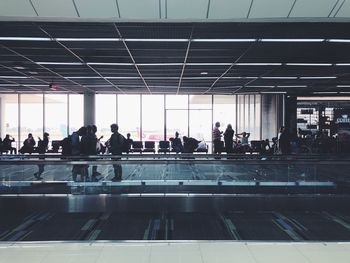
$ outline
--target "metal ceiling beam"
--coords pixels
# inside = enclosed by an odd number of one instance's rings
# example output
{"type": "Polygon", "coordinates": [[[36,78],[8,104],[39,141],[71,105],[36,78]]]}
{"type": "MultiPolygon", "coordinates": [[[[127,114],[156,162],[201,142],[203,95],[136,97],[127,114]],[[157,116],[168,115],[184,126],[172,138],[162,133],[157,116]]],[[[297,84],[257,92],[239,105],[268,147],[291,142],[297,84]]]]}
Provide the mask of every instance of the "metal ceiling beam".
{"type": "MultiPolygon", "coordinates": [[[[58,73],[50,69],[45,67],[46,66],[41,65],[29,58],[6,46],[2,44],[0,44],[0,48],[1,47],[15,54],[36,65],[37,65],[42,68],[61,78],[69,81],[74,84],[82,87],[85,88],[84,86],[79,83],[76,82],[68,79],[65,79],[65,77],[58,73]]],[[[65,88],[61,86],[61,88],[67,91],[67,92],[71,92],[75,93],[77,92],[74,92],[65,88]]]]}
{"type": "MultiPolygon", "coordinates": [[[[82,63],[93,71],[98,75],[104,80],[119,91],[123,93],[125,92],[112,82],[107,79],[99,72],[90,65],[85,62],[81,57],[76,54],[70,49],[62,43],[56,39],[52,37],[50,33],[49,33],[40,26],[38,26],[39,29],[49,37],[53,39],[55,39],[56,43],[57,43],[61,46],[67,51],[75,57],[82,63]]],[[[90,90],[90,91],[95,92],[95,91],[90,90]]],[[[68,79],[67,77],[66,79],[68,79]]]]}
{"type": "Polygon", "coordinates": [[[179,92],[181,85],[182,80],[186,65],[189,52],[191,44],[194,28],[194,26],[192,26],[187,47],[185,56],[183,65],[181,73],[179,80],[178,86],[176,94],[177,94],[178,96],[179,92]]]}
{"type": "Polygon", "coordinates": [[[240,59],[246,55],[255,44],[255,42],[252,42],[246,50],[230,65],[228,69],[223,72],[212,84],[203,94],[210,92],[217,82],[223,77],[238,63],[240,59]]]}
{"type": "Polygon", "coordinates": [[[151,95],[152,93],[148,85],[140,71],[138,65],[137,65],[135,60],[130,50],[127,45],[125,40],[121,34],[116,24],[114,22],[113,24],[115,29],[119,37],[122,41],[133,63],[137,71],[145,86],[151,95]]]}
{"type": "MultiPolygon", "coordinates": [[[[29,79],[33,79],[48,85],[49,87],[50,82],[48,82],[39,78],[32,76],[20,71],[20,70],[15,69],[4,65],[2,64],[0,64],[0,67],[5,68],[12,71],[24,76],[28,77],[29,79]]],[[[37,90],[36,88],[35,90],[37,90]]]]}
{"type": "MultiPolygon", "coordinates": [[[[7,82],[11,84],[15,84],[15,85],[27,87],[33,90],[34,91],[39,92],[37,91],[42,92],[42,90],[40,89],[38,89],[26,84],[21,84],[15,81],[2,78],[0,78],[0,80],[7,82]]],[[[6,88],[3,88],[8,90],[9,90],[13,92],[16,90],[6,88]]],[[[0,87],[0,89],[4,89],[2,88],[4,87],[0,87]]]]}

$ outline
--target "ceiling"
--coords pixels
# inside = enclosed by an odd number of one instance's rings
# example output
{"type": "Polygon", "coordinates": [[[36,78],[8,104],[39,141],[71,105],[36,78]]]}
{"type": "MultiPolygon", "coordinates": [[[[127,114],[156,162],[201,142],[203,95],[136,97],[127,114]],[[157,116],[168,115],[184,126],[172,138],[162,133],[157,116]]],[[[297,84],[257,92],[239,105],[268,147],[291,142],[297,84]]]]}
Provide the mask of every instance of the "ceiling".
{"type": "Polygon", "coordinates": [[[48,18],[49,20],[56,19],[97,19],[128,20],[132,19],[143,20],[205,20],[240,19],[278,19],[287,18],[291,19],[302,18],[350,18],[350,0],[58,0],[0,0],[0,15],[2,20],[20,19],[44,19],[48,18]]]}
{"type": "Polygon", "coordinates": [[[33,22],[0,22],[0,92],[50,92],[49,83],[58,84],[57,92],[135,93],[155,94],[160,93],[183,94],[226,94],[260,92],[287,92],[291,94],[310,94],[340,92],[350,92],[350,23],[239,23],[235,22],[217,23],[131,23],[33,22]]]}

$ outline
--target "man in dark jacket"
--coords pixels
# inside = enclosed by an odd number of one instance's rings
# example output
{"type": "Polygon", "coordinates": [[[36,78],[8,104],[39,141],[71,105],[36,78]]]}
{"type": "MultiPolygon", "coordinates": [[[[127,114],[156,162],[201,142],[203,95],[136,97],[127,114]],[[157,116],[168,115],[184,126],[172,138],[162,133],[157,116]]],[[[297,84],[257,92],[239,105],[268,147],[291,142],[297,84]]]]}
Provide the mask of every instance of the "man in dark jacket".
{"type": "MultiPolygon", "coordinates": [[[[112,124],[111,126],[111,130],[112,134],[109,140],[110,150],[111,154],[121,156],[125,140],[124,136],[119,133],[118,130],[119,128],[117,124],[112,124]]],[[[112,178],[112,181],[118,181],[122,180],[122,166],[116,160],[116,164],[113,164],[114,172],[114,178],[112,178]]],[[[121,158],[116,158],[119,159],[121,158]]]]}

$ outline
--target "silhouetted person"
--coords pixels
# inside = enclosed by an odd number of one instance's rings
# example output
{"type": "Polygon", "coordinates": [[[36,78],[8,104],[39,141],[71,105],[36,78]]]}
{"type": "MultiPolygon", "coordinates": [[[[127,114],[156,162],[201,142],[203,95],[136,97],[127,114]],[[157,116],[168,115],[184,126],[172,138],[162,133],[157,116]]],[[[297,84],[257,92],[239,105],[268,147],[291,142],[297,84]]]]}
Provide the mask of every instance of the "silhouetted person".
{"type": "Polygon", "coordinates": [[[199,141],[191,137],[183,136],[183,143],[184,141],[183,149],[183,153],[193,153],[196,148],[198,147],[199,141]]]}
{"type": "Polygon", "coordinates": [[[181,140],[179,137],[179,133],[177,132],[175,132],[175,138],[172,138],[171,142],[172,150],[176,152],[177,153],[183,152],[184,148],[181,140]]]}
{"type": "Polygon", "coordinates": [[[17,149],[14,147],[12,147],[12,142],[15,142],[15,139],[8,134],[7,133],[2,143],[2,149],[6,151],[10,151],[10,154],[17,154],[17,149]]]}
{"type": "MultiPolygon", "coordinates": [[[[82,127],[77,131],[73,132],[71,136],[70,135],[71,147],[71,155],[74,156],[79,156],[81,153],[80,136],[85,136],[87,133],[87,129],[86,127],[82,127]]],[[[73,165],[72,172],[72,177],[75,182],[77,179],[77,175],[79,174],[81,175],[81,179],[84,180],[87,175],[86,172],[84,165],[73,165]]]]}
{"type": "Polygon", "coordinates": [[[127,138],[125,139],[123,152],[129,153],[131,149],[132,143],[133,145],[133,140],[129,137],[131,137],[131,134],[129,133],[127,133],[127,138]]]}
{"type": "Polygon", "coordinates": [[[263,154],[272,154],[272,152],[270,144],[269,139],[265,139],[263,142],[262,140],[261,149],[260,153],[263,154]]]}
{"type": "Polygon", "coordinates": [[[220,124],[219,122],[216,122],[212,132],[213,142],[214,146],[214,150],[213,153],[221,153],[222,149],[221,138],[222,131],[219,130],[220,124]]]}
{"type": "Polygon", "coordinates": [[[290,154],[290,137],[289,133],[283,125],[280,129],[279,139],[278,144],[279,142],[279,149],[282,154],[290,154]]]}
{"type": "Polygon", "coordinates": [[[233,152],[233,141],[234,131],[231,124],[228,124],[226,129],[224,133],[224,137],[225,147],[226,151],[228,154],[233,152]]]}
{"type": "Polygon", "coordinates": [[[241,144],[244,151],[245,152],[249,151],[250,150],[249,145],[249,141],[250,133],[244,132],[243,132],[239,134],[236,134],[236,137],[241,139],[241,144]]]}
{"type": "Polygon", "coordinates": [[[25,153],[30,153],[30,154],[34,152],[34,147],[36,143],[31,133],[29,133],[27,138],[23,143],[23,145],[21,149],[20,148],[20,153],[24,154],[25,153]]]}
{"type": "MultiPolygon", "coordinates": [[[[91,152],[94,152],[93,156],[99,154],[100,150],[100,139],[104,138],[103,137],[102,135],[100,138],[97,138],[96,134],[97,130],[97,126],[96,125],[92,125],[91,130],[91,139],[95,144],[95,146],[94,147],[92,143],[91,146],[91,152]]],[[[92,179],[95,180],[97,176],[100,176],[101,174],[101,173],[97,171],[97,166],[95,165],[93,166],[92,167],[92,179]]]]}
{"type": "MultiPolygon", "coordinates": [[[[49,140],[49,135],[46,131],[43,135],[43,139],[42,140],[39,136],[38,139],[39,139],[38,143],[37,152],[40,154],[45,154],[48,148],[49,140]]],[[[38,180],[44,179],[41,176],[44,171],[44,164],[39,164],[38,167],[39,168],[38,172],[34,173],[34,177],[38,180]]],[[[40,157],[39,159],[43,160],[44,158],[45,157],[40,157]]]]}
{"type": "MultiPolygon", "coordinates": [[[[117,124],[112,124],[111,126],[111,130],[112,134],[109,140],[110,150],[110,151],[112,155],[117,155],[121,156],[122,154],[123,146],[125,142],[125,140],[124,136],[119,133],[118,130],[119,128],[117,124]]],[[[121,164],[116,161],[116,164],[113,164],[114,172],[114,178],[112,178],[112,181],[118,181],[122,180],[122,168],[121,164]]],[[[118,161],[121,158],[117,158],[118,161]]]]}

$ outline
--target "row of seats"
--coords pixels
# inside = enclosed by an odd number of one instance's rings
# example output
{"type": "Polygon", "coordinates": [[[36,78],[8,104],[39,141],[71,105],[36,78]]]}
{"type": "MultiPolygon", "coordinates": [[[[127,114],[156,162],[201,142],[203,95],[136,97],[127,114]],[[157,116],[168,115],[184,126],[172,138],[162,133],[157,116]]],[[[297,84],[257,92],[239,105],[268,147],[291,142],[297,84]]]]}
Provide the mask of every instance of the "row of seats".
{"type": "MultiPolygon", "coordinates": [[[[133,141],[131,149],[129,151],[125,150],[124,152],[129,153],[156,153],[155,141],[145,141],[144,143],[141,141],[133,141]]],[[[168,153],[173,152],[170,146],[170,142],[168,141],[159,141],[158,146],[158,153],[168,153]]],[[[55,140],[51,142],[52,148],[47,152],[50,153],[59,153],[61,144],[61,141],[55,141],[55,140]]],[[[208,149],[200,149],[195,152],[203,152],[208,153],[208,149]]]]}

